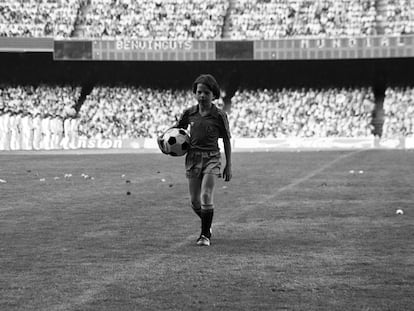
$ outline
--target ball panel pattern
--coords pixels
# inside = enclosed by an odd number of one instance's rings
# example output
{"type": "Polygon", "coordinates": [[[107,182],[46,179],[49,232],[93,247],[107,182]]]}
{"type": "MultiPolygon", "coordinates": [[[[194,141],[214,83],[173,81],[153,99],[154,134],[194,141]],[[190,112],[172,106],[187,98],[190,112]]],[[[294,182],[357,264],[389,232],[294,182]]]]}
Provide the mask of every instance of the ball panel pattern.
{"type": "Polygon", "coordinates": [[[185,130],[176,128],[171,128],[164,134],[163,138],[165,150],[169,155],[174,156],[182,156],[186,154],[190,147],[190,138],[185,130]]]}

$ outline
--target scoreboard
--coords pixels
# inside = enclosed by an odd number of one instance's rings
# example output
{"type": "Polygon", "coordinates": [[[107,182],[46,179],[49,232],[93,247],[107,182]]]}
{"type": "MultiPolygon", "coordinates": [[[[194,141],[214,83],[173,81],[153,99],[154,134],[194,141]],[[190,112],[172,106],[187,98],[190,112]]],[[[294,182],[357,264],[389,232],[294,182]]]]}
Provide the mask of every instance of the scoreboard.
{"type": "Polygon", "coordinates": [[[392,58],[414,57],[414,35],[405,35],[403,36],[379,36],[357,37],[319,38],[303,38],[268,40],[258,40],[254,41],[244,40],[239,41],[233,40],[204,40],[158,40],[136,39],[102,40],[60,40],[54,41],[53,55],[55,60],[133,61],[232,61],[255,60],[310,60],[333,59],[392,58]]]}
{"type": "Polygon", "coordinates": [[[368,36],[366,37],[349,37],[309,39],[305,38],[299,39],[285,39],[266,41],[255,41],[254,50],[255,52],[254,59],[258,60],[262,60],[279,59],[277,60],[312,59],[350,59],[379,58],[414,57],[414,36],[368,36]]]}
{"type": "Polygon", "coordinates": [[[92,60],[92,42],[90,41],[72,40],[74,41],[54,41],[54,60],[92,60]]]}
{"type": "Polygon", "coordinates": [[[215,41],[200,41],[178,40],[150,40],[128,39],[121,39],[119,40],[97,40],[93,42],[92,49],[93,59],[98,60],[144,61],[192,61],[215,60],[215,41]]]}

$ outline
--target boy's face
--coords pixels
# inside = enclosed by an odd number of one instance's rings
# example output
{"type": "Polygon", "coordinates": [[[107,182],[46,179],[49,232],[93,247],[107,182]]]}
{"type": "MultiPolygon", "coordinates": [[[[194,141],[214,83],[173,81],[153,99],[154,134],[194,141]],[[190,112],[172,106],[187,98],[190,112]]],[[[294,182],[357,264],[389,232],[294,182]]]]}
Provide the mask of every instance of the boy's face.
{"type": "Polygon", "coordinates": [[[210,105],[213,99],[213,95],[212,91],[205,85],[200,83],[197,86],[196,92],[196,96],[197,100],[200,105],[210,105]]]}

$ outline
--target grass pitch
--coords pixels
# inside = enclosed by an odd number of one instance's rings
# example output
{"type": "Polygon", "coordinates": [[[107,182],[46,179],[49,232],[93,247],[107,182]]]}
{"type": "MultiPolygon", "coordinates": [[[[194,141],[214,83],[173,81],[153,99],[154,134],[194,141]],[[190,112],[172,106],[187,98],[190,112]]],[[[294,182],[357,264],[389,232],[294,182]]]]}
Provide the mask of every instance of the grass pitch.
{"type": "Polygon", "coordinates": [[[310,310],[410,310],[414,302],[414,229],[413,225],[414,151],[322,151],[233,153],[233,180],[229,183],[218,181],[216,188],[212,247],[197,247],[195,242],[200,230],[199,219],[191,212],[182,158],[173,158],[160,154],[37,154],[0,154],[0,179],[7,181],[0,184],[0,310],[310,310]],[[404,215],[396,215],[397,208],[404,209],[404,215]]]}

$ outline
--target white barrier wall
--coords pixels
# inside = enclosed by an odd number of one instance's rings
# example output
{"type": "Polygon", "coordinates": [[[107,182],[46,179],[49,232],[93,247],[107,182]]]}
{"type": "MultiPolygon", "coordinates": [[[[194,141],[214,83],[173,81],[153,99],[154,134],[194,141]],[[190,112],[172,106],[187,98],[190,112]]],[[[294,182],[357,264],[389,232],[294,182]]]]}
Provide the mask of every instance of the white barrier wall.
{"type": "MultiPolygon", "coordinates": [[[[342,137],[312,138],[301,138],[294,137],[290,138],[232,138],[232,151],[268,150],[311,149],[325,150],[338,149],[414,149],[414,137],[406,137],[381,139],[373,137],[352,138],[342,137]]],[[[49,150],[55,150],[68,149],[72,150],[83,149],[100,149],[107,150],[111,149],[116,150],[128,149],[147,150],[158,150],[158,145],[155,139],[144,138],[136,139],[97,139],[82,137],[78,137],[72,145],[65,144],[63,140],[56,147],[46,149],[49,150]]],[[[221,138],[219,144],[221,150],[224,150],[221,138]]],[[[46,150],[40,147],[38,150],[46,150]]],[[[0,149],[6,151],[11,149],[0,149]]],[[[28,151],[33,149],[24,149],[28,151]]],[[[22,149],[12,149],[16,150],[22,149]]]]}
{"type": "MultiPolygon", "coordinates": [[[[350,138],[344,137],[310,138],[301,138],[294,137],[290,138],[232,138],[232,146],[234,151],[260,150],[279,149],[368,149],[372,148],[391,149],[414,149],[414,137],[407,138],[381,139],[373,137],[350,138]]],[[[89,139],[80,137],[76,149],[92,148],[105,149],[158,149],[156,139],[140,138],[142,139],[89,139]]],[[[219,140],[219,147],[223,150],[222,140],[219,140]]]]}

